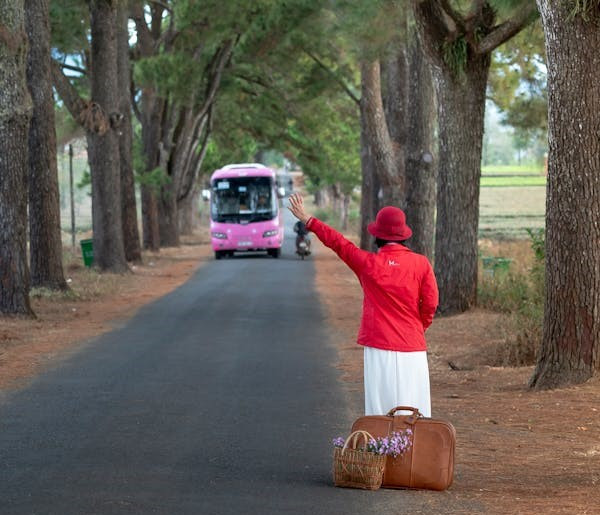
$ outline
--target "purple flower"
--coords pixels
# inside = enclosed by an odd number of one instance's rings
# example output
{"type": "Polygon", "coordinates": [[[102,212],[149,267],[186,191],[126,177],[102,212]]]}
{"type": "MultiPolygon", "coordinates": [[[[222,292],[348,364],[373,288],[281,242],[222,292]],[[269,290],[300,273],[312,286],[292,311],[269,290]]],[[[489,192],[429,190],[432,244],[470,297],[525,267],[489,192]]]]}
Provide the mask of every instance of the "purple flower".
{"type": "Polygon", "coordinates": [[[381,455],[386,455],[394,457],[397,457],[403,454],[411,447],[412,443],[410,437],[412,434],[412,430],[407,430],[400,432],[392,432],[392,434],[385,437],[380,437],[376,439],[370,439],[367,450],[381,455]]]}
{"type": "Polygon", "coordinates": [[[345,439],[341,437],[337,437],[333,439],[332,442],[335,448],[336,447],[343,448],[343,447],[345,443],[345,439]]]}
{"type": "MultiPolygon", "coordinates": [[[[366,449],[364,448],[359,448],[358,450],[370,452],[381,455],[391,456],[395,458],[402,455],[408,451],[412,445],[412,430],[408,428],[402,431],[394,431],[388,436],[369,439],[366,449]]],[[[333,440],[333,445],[340,448],[344,446],[344,438],[338,437],[333,440]]]]}

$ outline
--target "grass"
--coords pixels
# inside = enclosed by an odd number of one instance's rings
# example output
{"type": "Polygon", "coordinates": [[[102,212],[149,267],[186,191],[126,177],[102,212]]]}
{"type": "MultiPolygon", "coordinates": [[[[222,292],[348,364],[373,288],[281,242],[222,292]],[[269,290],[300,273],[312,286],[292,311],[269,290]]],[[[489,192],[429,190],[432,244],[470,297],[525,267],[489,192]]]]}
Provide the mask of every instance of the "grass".
{"type": "Polygon", "coordinates": [[[546,177],[538,175],[521,175],[499,176],[489,176],[483,175],[480,184],[481,187],[517,187],[540,186],[546,186],[546,177]]]}
{"type": "Polygon", "coordinates": [[[532,164],[527,165],[492,165],[482,166],[482,175],[517,175],[521,176],[526,175],[543,175],[543,166],[532,164]]]}
{"type": "Polygon", "coordinates": [[[60,291],[43,288],[32,288],[30,294],[33,299],[48,299],[59,302],[88,301],[105,295],[120,290],[124,275],[102,272],[94,268],[85,267],[79,248],[63,247],[63,258],[64,274],[69,289],[60,291]]]}
{"type": "Polygon", "coordinates": [[[482,307],[503,313],[499,324],[505,339],[496,349],[494,355],[490,355],[491,365],[502,366],[527,366],[535,364],[536,352],[541,343],[542,336],[544,293],[544,257],[539,253],[543,245],[543,237],[540,232],[533,232],[529,240],[502,242],[485,240],[480,243],[480,255],[506,256],[512,260],[507,273],[489,275],[482,267],[478,287],[478,304],[482,307]]]}

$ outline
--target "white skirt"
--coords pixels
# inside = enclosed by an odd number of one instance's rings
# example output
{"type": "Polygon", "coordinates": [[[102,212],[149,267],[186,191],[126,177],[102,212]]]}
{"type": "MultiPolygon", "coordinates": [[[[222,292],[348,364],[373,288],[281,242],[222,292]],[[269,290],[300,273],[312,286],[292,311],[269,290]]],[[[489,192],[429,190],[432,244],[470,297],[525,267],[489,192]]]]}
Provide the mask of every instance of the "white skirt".
{"type": "Polygon", "coordinates": [[[365,402],[365,415],[383,415],[396,406],[404,406],[415,407],[426,417],[431,417],[430,385],[428,364],[426,351],[406,352],[390,351],[364,346],[364,380],[365,402]]]}

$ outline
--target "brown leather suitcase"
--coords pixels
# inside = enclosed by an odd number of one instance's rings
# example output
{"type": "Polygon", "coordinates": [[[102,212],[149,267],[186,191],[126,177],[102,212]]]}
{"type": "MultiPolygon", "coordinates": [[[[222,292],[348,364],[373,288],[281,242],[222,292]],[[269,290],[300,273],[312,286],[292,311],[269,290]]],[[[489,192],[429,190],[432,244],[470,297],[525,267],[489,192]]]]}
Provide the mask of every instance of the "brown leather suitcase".
{"type": "Polygon", "coordinates": [[[424,417],[416,408],[399,406],[389,411],[387,415],[378,415],[361,417],[355,421],[352,427],[352,432],[359,430],[365,430],[376,438],[390,435],[394,431],[401,431],[407,428],[411,428],[413,435],[413,445],[404,455],[394,458],[388,455],[385,466],[382,487],[387,488],[406,488],[440,490],[446,490],[452,483],[453,479],[456,433],[454,427],[448,422],[424,417]],[[411,415],[394,415],[398,411],[410,411],[411,415]]]}

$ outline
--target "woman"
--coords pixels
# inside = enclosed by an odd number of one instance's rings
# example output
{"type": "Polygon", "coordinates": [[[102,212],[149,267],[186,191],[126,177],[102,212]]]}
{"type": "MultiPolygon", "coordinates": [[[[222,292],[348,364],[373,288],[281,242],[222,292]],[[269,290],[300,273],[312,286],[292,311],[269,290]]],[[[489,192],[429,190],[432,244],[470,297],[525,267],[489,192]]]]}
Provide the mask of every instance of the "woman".
{"type": "Polygon", "coordinates": [[[356,274],[363,289],[364,296],[361,322],[357,342],[364,347],[365,415],[384,415],[392,408],[398,406],[416,407],[426,417],[431,417],[429,374],[424,333],[431,323],[438,303],[438,288],[432,268],[427,258],[408,249],[404,243],[413,233],[406,224],[404,211],[390,205],[377,212],[376,221],[368,225],[368,231],[376,238],[377,254],[361,250],[329,226],[316,218],[306,214],[302,197],[294,193],[290,198],[290,211],[328,247],[332,249],[356,274]]]}

